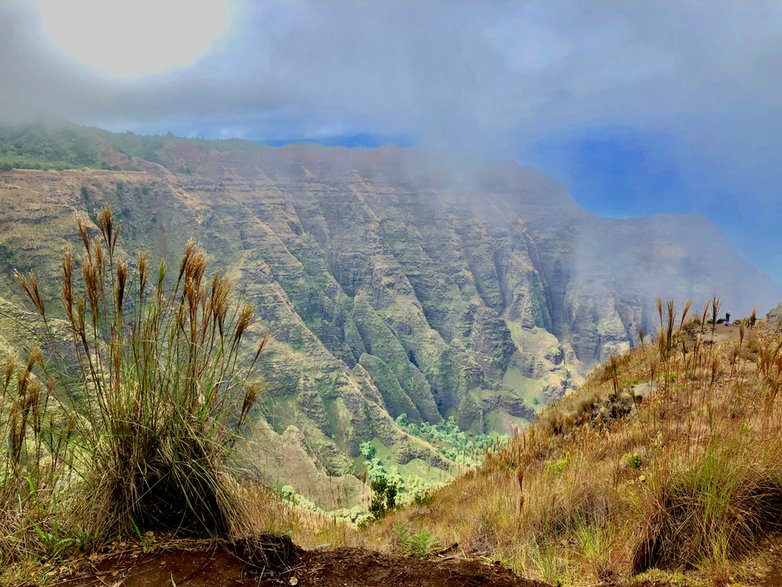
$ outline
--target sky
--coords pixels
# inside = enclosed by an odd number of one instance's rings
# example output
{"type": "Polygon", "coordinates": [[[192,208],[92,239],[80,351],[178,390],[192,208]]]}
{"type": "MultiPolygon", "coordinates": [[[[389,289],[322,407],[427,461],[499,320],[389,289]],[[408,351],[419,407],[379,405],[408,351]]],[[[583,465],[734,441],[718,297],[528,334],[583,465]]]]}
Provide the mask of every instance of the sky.
{"type": "Polygon", "coordinates": [[[776,1],[540,0],[517,1],[401,0],[393,2],[281,0],[0,0],[0,115],[19,117],[47,113],[114,130],[218,138],[235,136],[275,144],[311,139],[328,145],[373,146],[389,143],[479,153],[530,164],[567,183],[576,200],[595,213],[617,217],[696,211],[716,224],[746,258],[782,284],[782,3],[776,1]]]}

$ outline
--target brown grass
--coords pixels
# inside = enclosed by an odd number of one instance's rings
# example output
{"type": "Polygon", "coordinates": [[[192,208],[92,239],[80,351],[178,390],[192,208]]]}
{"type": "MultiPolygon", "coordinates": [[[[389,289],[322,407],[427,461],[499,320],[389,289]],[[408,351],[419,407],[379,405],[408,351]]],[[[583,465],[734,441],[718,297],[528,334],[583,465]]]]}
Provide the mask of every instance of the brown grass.
{"type": "Polygon", "coordinates": [[[254,309],[231,296],[231,283],[219,273],[207,275],[207,254],[193,242],[187,244],[176,274],[170,275],[164,261],[153,271],[145,252],[128,261],[118,247],[119,227],[107,207],[98,216],[96,232],[81,215],[75,220],[84,251],[78,260],[69,248],[62,253],[61,311],[48,307],[34,274],[16,276],[39,321],[41,348],[32,348],[25,361],[14,355],[6,359],[1,377],[0,429],[8,440],[0,465],[0,504],[5,514],[0,522],[0,562],[29,557],[55,558],[75,549],[87,550],[116,539],[141,538],[147,531],[229,536],[256,532],[261,524],[258,501],[245,499],[229,464],[232,445],[241,434],[262,387],[254,371],[267,340],[252,332],[254,309]]]}
{"type": "MultiPolygon", "coordinates": [[[[463,553],[501,559],[519,572],[554,583],[573,584],[623,580],[650,568],[696,572],[718,583],[771,532],[782,530],[782,408],[779,391],[782,386],[782,335],[764,323],[706,328],[702,319],[689,320],[689,303],[680,314],[673,304],[659,303],[660,327],[656,345],[644,344],[596,369],[582,389],[551,406],[532,427],[518,434],[505,449],[487,455],[485,466],[437,492],[431,505],[398,511],[368,533],[369,543],[390,549],[394,523],[429,529],[442,545],[458,544],[463,553]],[[638,383],[650,384],[652,392],[641,401],[632,391],[638,383]]],[[[719,314],[719,299],[711,300],[703,312],[707,319],[719,314]]]]}

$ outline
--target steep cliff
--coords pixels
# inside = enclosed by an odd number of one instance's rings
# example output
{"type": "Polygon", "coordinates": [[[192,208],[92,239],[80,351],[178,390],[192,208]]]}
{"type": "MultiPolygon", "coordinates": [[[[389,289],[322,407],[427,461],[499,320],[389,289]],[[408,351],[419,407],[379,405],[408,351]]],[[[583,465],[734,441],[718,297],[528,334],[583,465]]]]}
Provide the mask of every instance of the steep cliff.
{"type": "MultiPolygon", "coordinates": [[[[219,148],[208,142],[165,140],[155,146],[153,161],[110,147],[113,166],[121,171],[13,171],[0,173],[0,292],[8,306],[21,302],[10,271],[35,269],[45,283],[57,279],[59,249],[74,236],[70,224],[75,210],[94,211],[108,200],[122,221],[127,253],[144,246],[153,254],[174,258],[191,235],[197,237],[220,269],[235,277],[242,295],[255,304],[273,341],[263,360],[267,389],[255,433],[245,453],[258,475],[282,484],[297,480],[280,463],[305,462],[290,455],[309,455],[323,478],[357,473],[360,442],[373,441],[385,447],[402,470],[447,470],[452,465],[426,442],[406,434],[393,419],[404,413],[411,422],[435,422],[452,415],[464,430],[507,432],[530,421],[540,406],[578,385],[590,365],[633,343],[638,325],[650,326],[655,295],[702,300],[716,293],[736,316],[757,304],[769,307],[782,296],[780,288],[733,253],[715,229],[694,215],[618,221],[595,217],[577,206],[563,187],[533,170],[510,163],[394,148],[346,149],[311,146],[219,148]]],[[[7,326],[1,334],[11,342],[20,340],[19,332],[7,326]]]]}

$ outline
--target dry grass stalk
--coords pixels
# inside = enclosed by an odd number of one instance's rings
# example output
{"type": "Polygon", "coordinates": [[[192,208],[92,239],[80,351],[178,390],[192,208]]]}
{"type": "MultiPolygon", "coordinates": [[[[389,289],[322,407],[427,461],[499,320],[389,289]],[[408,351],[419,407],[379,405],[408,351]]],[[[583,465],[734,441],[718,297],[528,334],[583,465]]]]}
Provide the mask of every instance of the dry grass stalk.
{"type": "MultiPolygon", "coordinates": [[[[8,431],[10,468],[0,470],[0,493],[11,500],[23,476],[35,490],[31,495],[47,495],[60,487],[69,491],[56,497],[69,513],[68,525],[90,536],[89,544],[149,530],[170,530],[227,535],[242,525],[246,513],[232,496],[237,486],[226,466],[230,450],[262,390],[254,371],[268,339],[262,337],[251,350],[244,350],[254,317],[253,307],[233,301],[230,282],[219,274],[207,278],[207,256],[193,240],[187,243],[174,287],[167,286],[165,263],[161,260],[153,289],[147,253],[138,254],[135,272],[123,257],[119,245],[120,228],[107,206],[97,216],[98,235],[92,239],[86,218],[78,216],[75,223],[83,244],[83,254],[77,262],[70,247],[63,250],[61,296],[64,318],[71,335],[72,347],[65,351],[50,328],[45,363],[36,348],[21,367],[13,356],[5,361],[1,401],[8,405],[8,418],[0,423],[8,431]],[[80,264],[81,283],[75,284],[76,264],[80,264]]],[[[35,276],[16,276],[35,310],[48,326],[48,314],[35,276]]],[[[0,557],[9,542],[0,541],[0,557]]]]}

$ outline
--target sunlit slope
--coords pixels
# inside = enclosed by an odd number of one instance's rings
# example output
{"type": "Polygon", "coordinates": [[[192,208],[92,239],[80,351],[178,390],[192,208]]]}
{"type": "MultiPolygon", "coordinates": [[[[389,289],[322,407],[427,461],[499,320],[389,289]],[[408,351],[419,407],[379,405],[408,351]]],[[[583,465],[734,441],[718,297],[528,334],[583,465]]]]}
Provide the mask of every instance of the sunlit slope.
{"type": "Polygon", "coordinates": [[[435,493],[429,504],[398,511],[370,532],[370,542],[391,548],[402,526],[414,533],[426,528],[443,547],[456,543],[461,552],[503,560],[516,570],[556,585],[592,585],[612,581],[631,584],[680,585],[686,572],[688,585],[762,584],[762,578],[780,564],[771,546],[779,540],[782,522],[782,333],[773,324],[703,326],[687,318],[680,331],[681,314],[674,312],[671,333],[666,335],[615,358],[596,369],[577,393],[550,406],[538,422],[490,457],[483,467],[435,493]],[[660,582],[644,583],[644,577],[660,582]]]}

